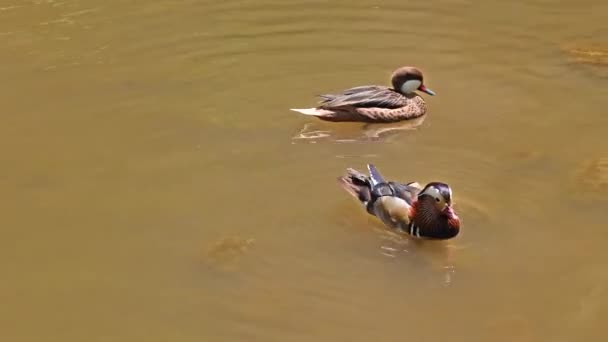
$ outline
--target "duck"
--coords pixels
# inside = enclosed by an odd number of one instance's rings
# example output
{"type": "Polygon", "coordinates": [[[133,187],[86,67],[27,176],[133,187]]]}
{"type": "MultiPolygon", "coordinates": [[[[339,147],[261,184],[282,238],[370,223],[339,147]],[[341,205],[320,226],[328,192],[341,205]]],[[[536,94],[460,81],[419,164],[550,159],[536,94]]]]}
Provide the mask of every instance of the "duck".
{"type": "Polygon", "coordinates": [[[422,187],[418,182],[401,183],[385,180],[373,164],[367,164],[368,174],[363,173],[352,168],[347,168],[346,174],[337,179],[342,188],[359,201],[367,212],[381,220],[389,228],[403,232],[416,239],[427,240],[446,240],[454,238],[459,234],[461,227],[461,220],[454,210],[452,204],[453,193],[449,185],[442,182],[431,182],[422,187]]]}
{"type": "Polygon", "coordinates": [[[425,100],[415,92],[420,91],[435,97],[435,92],[425,86],[423,79],[423,74],[421,70],[412,66],[405,66],[397,69],[393,72],[391,78],[392,88],[384,86],[374,85],[359,86],[347,89],[338,94],[330,94],[318,95],[321,99],[319,106],[314,108],[294,109],[290,110],[306,115],[313,116],[325,121],[338,122],[372,122],[385,123],[396,122],[421,117],[427,112],[425,100]]]}

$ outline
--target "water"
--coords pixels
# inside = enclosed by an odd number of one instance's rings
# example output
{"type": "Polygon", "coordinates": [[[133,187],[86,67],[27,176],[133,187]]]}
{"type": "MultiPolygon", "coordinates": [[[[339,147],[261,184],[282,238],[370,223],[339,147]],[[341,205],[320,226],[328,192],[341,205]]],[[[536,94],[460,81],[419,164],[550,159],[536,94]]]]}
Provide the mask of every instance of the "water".
{"type": "Polygon", "coordinates": [[[606,212],[608,203],[607,66],[578,59],[571,49],[607,49],[606,1],[430,1],[411,3],[400,1],[229,1],[3,1],[0,7],[0,94],[3,122],[0,131],[0,185],[4,199],[0,241],[1,293],[0,336],[5,341],[397,341],[604,341],[608,336],[602,318],[608,316],[608,290],[606,212]],[[362,211],[334,181],[348,167],[362,168],[371,161],[389,178],[404,181],[444,180],[454,188],[455,206],[463,221],[462,234],[446,243],[419,244],[392,233],[362,211]],[[427,85],[439,95],[426,98],[430,111],[422,122],[384,133],[373,125],[322,123],[287,110],[315,105],[314,95],[369,83],[387,84],[391,71],[402,64],[423,68],[427,85]]]}

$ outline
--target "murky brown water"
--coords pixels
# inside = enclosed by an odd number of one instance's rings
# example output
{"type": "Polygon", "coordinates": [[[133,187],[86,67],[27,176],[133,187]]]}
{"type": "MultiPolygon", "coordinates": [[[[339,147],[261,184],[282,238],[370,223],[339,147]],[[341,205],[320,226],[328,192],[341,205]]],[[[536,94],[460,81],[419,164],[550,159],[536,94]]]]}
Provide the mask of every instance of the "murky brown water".
{"type": "Polygon", "coordinates": [[[607,1],[362,1],[145,1],[3,0],[0,7],[0,94],[3,122],[0,128],[2,218],[0,246],[0,338],[9,341],[607,341],[608,306],[608,214],[608,73],[604,65],[575,58],[566,50],[608,47],[607,1]],[[421,181],[444,180],[453,185],[457,209],[464,222],[463,234],[447,243],[415,244],[382,228],[336,185],[335,179],[347,166],[361,168],[368,162],[373,162],[390,178],[421,181]],[[439,95],[428,99],[429,114],[418,128],[380,134],[373,126],[323,124],[287,110],[315,104],[315,94],[367,83],[386,83],[391,70],[406,63],[424,69],[428,85],[439,95]]]}

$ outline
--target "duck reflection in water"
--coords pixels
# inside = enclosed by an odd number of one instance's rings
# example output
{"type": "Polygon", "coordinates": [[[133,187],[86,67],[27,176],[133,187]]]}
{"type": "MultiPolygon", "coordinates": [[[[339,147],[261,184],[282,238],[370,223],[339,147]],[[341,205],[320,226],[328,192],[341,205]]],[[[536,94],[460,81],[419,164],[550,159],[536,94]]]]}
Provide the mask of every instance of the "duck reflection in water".
{"type": "Polygon", "coordinates": [[[307,142],[314,143],[322,141],[331,141],[344,143],[353,142],[374,142],[389,141],[399,135],[408,131],[416,130],[424,121],[426,116],[395,123],[345,123],[340,125],[336,125],[322,122],[318,123],[306,123],[302,129],[291,138],[295,142],[307,142]]]}
{"type": "Polygon", "coordinates": [[[421,272],[432,279],[434,282],[444,286],[451,286],[454,282],[457,271],[457,266],[458,252],[465,247],[450,242],[440,241],[425,242],[418,240],[405,237],[401,234],[388,230],[384,227],[377,227],[376,230],[380,237],[378,249],[379,253],[384,257],[397,260],[407,263],[408,270],[413,270],[421,272]]]}

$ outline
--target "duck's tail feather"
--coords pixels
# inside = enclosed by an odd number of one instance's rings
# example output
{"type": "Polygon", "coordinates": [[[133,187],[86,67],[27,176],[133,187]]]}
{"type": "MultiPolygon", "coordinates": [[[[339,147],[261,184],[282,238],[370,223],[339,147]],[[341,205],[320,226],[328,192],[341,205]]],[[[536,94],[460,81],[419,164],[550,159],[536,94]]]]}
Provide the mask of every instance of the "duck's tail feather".
{"type": "Polygon", "coordinates": [[[365,175],[358,171],[348,167],[346,175],[338,178],[339,185],[349,193],[356,198],[366,207],[371,199],[371,194],[369,178],[365,175]]]}
{"type": "Polygon", "coordinates": [[[319,108],[307,108],[303,109],[289,109],[292,111],[298,112],[305,115],[316,116],[318,117],[329,116],[335,113],[333,111],[319,108]]]}
{"type": "Polygon", "coordinates": [[[317,115],[317,111],[316,108],[305,108],[301,109],[293,108],[289,110],[293,111],[298,112],[305,115],[317,115]]]}
{"type": "Polygon", "coordinates": [[[377,169],[373,164],[369,164],[367,165],[370,176],[370,181],[371,187],[375,187],[377,185],[381,183],[385,183],[385,181],[377,169]]]}

